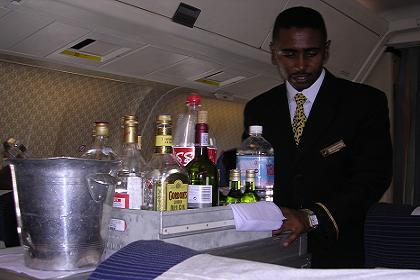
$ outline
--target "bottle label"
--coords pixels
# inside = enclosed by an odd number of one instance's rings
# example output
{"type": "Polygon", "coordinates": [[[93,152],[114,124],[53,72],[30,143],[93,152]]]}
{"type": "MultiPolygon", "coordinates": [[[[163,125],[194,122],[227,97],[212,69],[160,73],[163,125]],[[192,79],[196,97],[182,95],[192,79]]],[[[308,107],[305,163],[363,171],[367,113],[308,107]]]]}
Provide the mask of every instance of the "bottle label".
{"type": "Polygon", "coordinates": [[[217,153],[217,149],[214,147],[210,147],[209,145],[208,150],[208,156],[210,160],[211,160],[213,164],[216,164],[217,153]]]}
{"type": "Polygon", "coordinates": [[[173,144],[172,139],[172,135],[156,135],[155,142],[155,146],[161,147],[162,146],[172,146],[173,144]]]}
{"type": "Polygon", "coordinates": [[[199,142],[200,140],[200,146],[208,146],[209,144],[208,137],[208,133],[202,132],[201,134],[200,132],[200,137],[199,142]]]}
{"type": "Polygon", "coordinates": [[[237,156],[237,168],[241,170],[241,182],[245,185],[246,169],[255,169],[255,184],[257,189],[260,187],[272,186],[274,183],[274,156],[265,156],[245,155],[237,156]]]}
{"type": "Polygon", "coordinates": [[[142,200],[142,191],[143,187],[142,180],[140,177],[134,176],[129,176],[131,177],[127,177],[127,191],[129,195],[129,209],[141,209],[142,200]]]}
{"type": "Polygon", "coordinates": [[[211,207],[212,201],[212,185],[189,185],[188,190],[188,205],[193,206],[191,205],[198,204],[210,204],[211,207]]]}
{"type": "Polygon", "coordinates": [[[166,201],[167,203],[166,207],[166,211],[185,210],[187,209],[188,203],[188,184],[183,183],[181,180],[177,180],[172,184],[167,184],[166,189],[167,190],[166,197],[166,201]]]}
{"type": "Polygon", "coordinates": [[[195,153],[195,149],[194,146],[189,146],[191,147],[173,147],[173,152],[177,160],[182,166],[186,166],[194,157],[195,153]]]}
{"type": "Polygon", "coordinates": [[[113,200],[113,207],[118,208],[123,208],[128,209],[129,207],[129,195],[126,193],[115,193],[113,200]]]}

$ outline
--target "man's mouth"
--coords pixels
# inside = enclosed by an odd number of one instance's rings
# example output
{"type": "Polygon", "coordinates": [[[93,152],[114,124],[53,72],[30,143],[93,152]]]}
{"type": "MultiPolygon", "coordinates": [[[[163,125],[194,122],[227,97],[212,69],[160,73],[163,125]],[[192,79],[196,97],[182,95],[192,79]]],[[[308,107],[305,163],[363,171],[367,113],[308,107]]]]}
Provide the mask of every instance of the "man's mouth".
{"type": "Polygon", "coordinates": [[[294,74],[293,76],[292,74],[292,79],[298,82],[305,82],[309,79],[310,75],[308,74],[294,74]]]}

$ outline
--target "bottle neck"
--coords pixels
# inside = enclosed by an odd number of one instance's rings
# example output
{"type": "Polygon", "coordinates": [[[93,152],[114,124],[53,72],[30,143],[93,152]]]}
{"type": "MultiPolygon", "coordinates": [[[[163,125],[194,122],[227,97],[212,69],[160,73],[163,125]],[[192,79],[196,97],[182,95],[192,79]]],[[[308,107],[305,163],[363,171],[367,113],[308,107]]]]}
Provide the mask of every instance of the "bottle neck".
{"type": "Polygon", "coordinates": [[[206,123],[197,123],[195,129],[195,145],[198,146],[206,147],[209,145],[208,136],[208,124],[206,123]]]}
{"type": "Polygon", "coordinates": [[[254,191],[255,189],[255,182],[253,181],[245,181],[245,191],[254,191]]]}
{"type": "Polygon", "coordinates": [[[108,136],[98,135],[96,136],[95,136],[94,140],[93,147],[105,147],[107,144],[108,140],[108,136]]]}
{"type": "Polygon", "coordinates": [[[125,126],[124,129],[124,136],[123,143],[126,144],[132,144],[130,143],[136,144],[137,142],[137,130],[135,126],[125,126]]]}

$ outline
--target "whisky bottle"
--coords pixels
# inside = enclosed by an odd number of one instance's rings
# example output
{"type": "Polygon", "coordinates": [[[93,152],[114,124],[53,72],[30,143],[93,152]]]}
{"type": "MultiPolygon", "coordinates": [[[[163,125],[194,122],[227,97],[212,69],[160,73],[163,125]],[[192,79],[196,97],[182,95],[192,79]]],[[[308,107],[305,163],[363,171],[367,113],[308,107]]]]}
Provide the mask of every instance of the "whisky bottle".
{"type": "Polygon", "coordinates": [[[137,130],[138,122],[136,116],[130,115],[123,116],[123,143],[121,155],[122,164],[120,169],[117,174],[117,175],[121,182],[116,188],[114,198],[113,206],[116,208],[140,209],[143,202],[143,180],[141,173],[144,167],[144,161],[138,148],[138,139],[137,130]]]}
{"type": "Polygon", "coordinates": [[[207,120],[208,112],[203,110],[198,112],[197,123],[195,129],[195,155],[193,160],[189,162],[186,167],[188,172],[191,184],[189,185],[188,192],[188,208],[201,208],[214,206],[218,206],[218,173],[215,164],[209,159],[208,152],[208,127],[207,120]]]}
{"type": "Polygon", "coordinates": [[[255,170],[253,169],[246,170],[245,186],[245,190],[241,197],[240,202],[243,203],[250,203],[259,201],[260,199],[256,192],[255,187],[255,170]]]}
{"type": "Polygon", "coordinates": [[[188,208],[188,189],[189,179],[188,174],[185,168],[179,164],[172,153],[172,128],[170,115],[159,115],[156,126],[155,151],[151,159],[147,165],[143,192],[144,200],[142,208],[148,210],[164,211],[183,210],[188,208]]]}
{"type": "Polygon", "coordinates": [[[226,204],[230,204],[239,203],[242,195],[241,189],[240,170],[236,169],[232,169],[231,171],[230,169],[229,180],[229,187],[230,189],[228,194],[226,198],[226,204]]]}
{"type": "Polygon", "coordinates": [[[114,160],[118,159],[118,156],[108,144],[109,132],[109,126],[108,122],[100,121],[95,122],[95,123],[92,135],[93,139],[91,146],[86,152],[82,154],[82,158],[102,160],[114,160]]]}

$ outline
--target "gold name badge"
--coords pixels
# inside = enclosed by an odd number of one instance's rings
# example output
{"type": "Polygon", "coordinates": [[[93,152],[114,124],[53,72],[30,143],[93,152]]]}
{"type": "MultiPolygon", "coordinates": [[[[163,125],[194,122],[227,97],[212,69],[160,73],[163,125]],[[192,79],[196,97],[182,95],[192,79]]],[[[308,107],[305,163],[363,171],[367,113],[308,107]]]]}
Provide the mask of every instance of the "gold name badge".
{"type": "Polygon", "coordinates": [[[345,147],[346,147],[346,145],[343,140],[341,140],[321,150],[320,152],[323,157],[326,157],[339,151],[345,147]]]}

